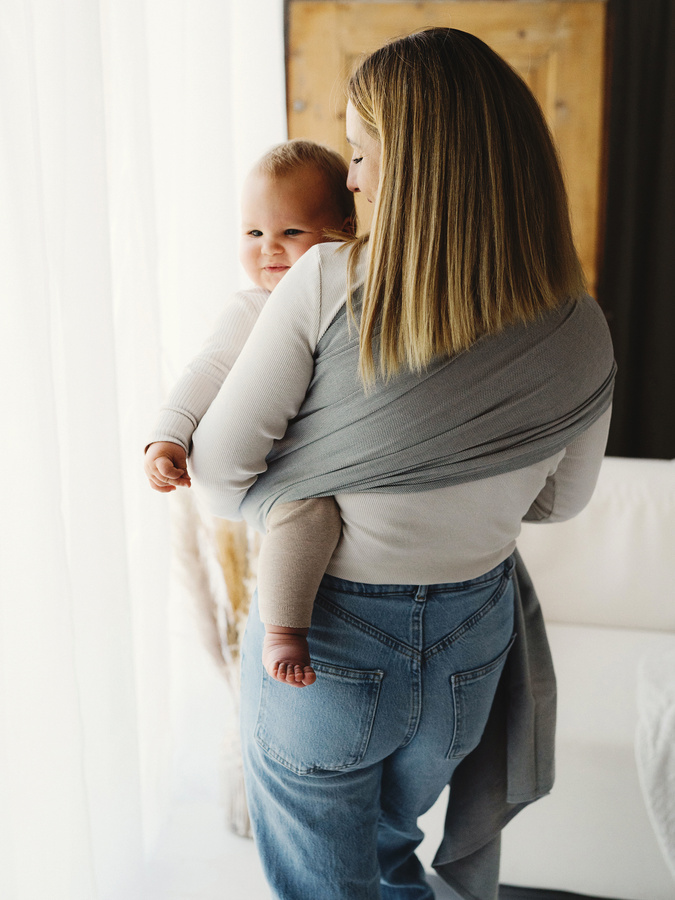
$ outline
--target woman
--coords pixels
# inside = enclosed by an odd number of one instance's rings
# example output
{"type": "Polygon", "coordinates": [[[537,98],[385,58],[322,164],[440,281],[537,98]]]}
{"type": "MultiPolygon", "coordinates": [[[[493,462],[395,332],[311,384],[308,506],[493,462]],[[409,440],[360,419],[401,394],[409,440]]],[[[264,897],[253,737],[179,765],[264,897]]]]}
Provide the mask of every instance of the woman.
{"type": "Polygon", "coordinates": [[[446,838],[434,865],[461,897],[496,897],[499,829],[520,807],[551,789],[554,686],[538,604],[514,551],[522,519],[556,521],[576,514],[590,498],[605,449],[614,367],[607,329],[597,305],[587,295],[571,236],[565,193],[556,155],[541,112],[522,80],[480,40],[456,30],[435,28],[392,42],[366,58],[348,83],[347,136],[354,149],[348,184],[374,204],[372,231],[348,250],[328,243],[308,251],[273,293],[227,383],[195,434],[192,467],[216,514],[244,518],[261,528],[276,503],[309,496],[336,495],[344,528],[317,596],[308,639],[318,682],[305,690],[292,692],[263,675],[259,658],[263,632],[254,606],[245,637],[242,676],[242,730],[249,804],[259,851],[274,896],[283,900],[430,900],[433,896],[414,851],[422,836],[416,821],[451,781],[446,838]]]}

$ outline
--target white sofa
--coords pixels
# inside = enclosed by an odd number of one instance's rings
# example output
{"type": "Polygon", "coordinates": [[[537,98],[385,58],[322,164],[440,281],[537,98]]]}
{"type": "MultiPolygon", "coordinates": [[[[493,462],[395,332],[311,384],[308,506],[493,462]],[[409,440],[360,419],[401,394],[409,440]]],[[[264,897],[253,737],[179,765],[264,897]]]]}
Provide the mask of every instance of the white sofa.
{"type": "MultiPolygon", "coordinates": [[[[518,545],[536,586],[547,622],[558,682],[558,711],[556,783],[552,794],[524,810],[504,829],[501,883],[627,900],[673,900],[675,896],[675,461],[605,458],[594,498],[577,518],[558,525],[525,525],[518,545]]],[[[442,800],[425,818],[426,847],[437,845],[442,825],[442,800]]]]}

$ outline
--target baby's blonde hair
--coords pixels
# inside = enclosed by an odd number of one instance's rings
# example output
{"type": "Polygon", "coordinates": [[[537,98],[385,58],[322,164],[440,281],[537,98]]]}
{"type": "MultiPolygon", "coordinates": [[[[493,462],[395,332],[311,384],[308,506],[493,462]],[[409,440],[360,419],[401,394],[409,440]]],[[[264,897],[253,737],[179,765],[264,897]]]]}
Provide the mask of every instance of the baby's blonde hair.
{"type": "Polygon", "coordinates": [[[333,200],[340,220],[349,219],[354,229],[356,225],[356,213],[353,193],[347,187],[348,165],[342,156],[330,147],[303,139],[293,139],[273,147],[259,159],[254,168],[272,178],[278,178],[295,172],[302,167],[311,167],[323,176],[330,196],[333,200]]]}
{"type": "Polygon", "coordinates": [[[517,321],[529,321],[585,289],[584,277],[573,243],[565,188],[554,144],[540,108],[524,81],[505,61],[475,36],[451,28],[433,28],[393,41],[366,57],[349,80],[347,93],[365,128],[381,145],[380,180],[370,236],[356,239],[349,272],[353,273],[358,248],[369,240],[369,259],[360,319],[361,374],[368,381],[375,375],[373,340],[379,325],[379,370],[386,376],[404,366],[419,372],[436,354],[455,354],[469,348],[477,339],[517,321]]]}

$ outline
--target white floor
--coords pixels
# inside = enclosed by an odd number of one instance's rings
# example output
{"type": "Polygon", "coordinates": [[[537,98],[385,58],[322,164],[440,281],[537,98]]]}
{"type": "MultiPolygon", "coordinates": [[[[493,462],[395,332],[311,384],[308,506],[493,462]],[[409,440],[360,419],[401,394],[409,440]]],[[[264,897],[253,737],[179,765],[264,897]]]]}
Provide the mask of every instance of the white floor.
{"type": "MultiPolygon", "coordinates": [[[[258,861],[253,841],[233,834],[226,828],[224,807],[209,801],[183,801],[176,803],[166,832],[150,871],[151,883],[148,900],[269,900],[269,894],[258,861]]],[[[436,875],[432,874],[428,877],[439,900],[452,896],[436,875]]]]}
{"type": "Polygon", "coordinates": [[[150,873],[151,879],[152,900],[240,900],[256,900],[270,897],[258,861],[253,841],[235,836],[226,827],[224,810],[221,806],[204,801],[184,801],[175,805],[167,830],[150,873]]]}

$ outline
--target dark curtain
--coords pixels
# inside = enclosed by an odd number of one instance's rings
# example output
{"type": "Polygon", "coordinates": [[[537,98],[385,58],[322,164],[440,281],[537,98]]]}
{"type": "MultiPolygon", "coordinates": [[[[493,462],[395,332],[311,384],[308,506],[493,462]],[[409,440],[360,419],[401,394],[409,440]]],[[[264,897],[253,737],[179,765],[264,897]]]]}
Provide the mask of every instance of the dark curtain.
{"type": "Polygon", "coordinates": [[[612,428],[607,452],[611,455],[658,458],[675,458],[675,0],[610,0],[608,8],[609,96],[605,238],[598,294],[612,331],[618,368],[612,428]]]}

